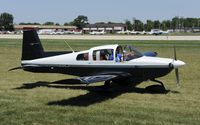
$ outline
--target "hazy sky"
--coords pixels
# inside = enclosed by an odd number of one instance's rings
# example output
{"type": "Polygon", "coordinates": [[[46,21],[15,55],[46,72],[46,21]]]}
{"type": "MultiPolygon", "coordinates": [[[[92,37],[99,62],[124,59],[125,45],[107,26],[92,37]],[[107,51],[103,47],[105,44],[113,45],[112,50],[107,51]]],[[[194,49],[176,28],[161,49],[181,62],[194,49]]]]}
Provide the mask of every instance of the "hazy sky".
{"type": "Polygon", "coordinates": [[[8,12],[14,15],[14,23],[27,22],[38,22],[43,23],[47,21],[51,21],[56,22],[63,24],[65,22],[70,22],[79,15],[85,15],[89,18],[89,22],[91,23],[103,21],[123,22],[127,19],[132,20],[133,16],[134,17],[143,21],[148,19],[157,20],[161,20],[170,19],[175,16],[188,17],[200,17],[200,0],[0,0],[0,13],[4,12],[8,12]]]}

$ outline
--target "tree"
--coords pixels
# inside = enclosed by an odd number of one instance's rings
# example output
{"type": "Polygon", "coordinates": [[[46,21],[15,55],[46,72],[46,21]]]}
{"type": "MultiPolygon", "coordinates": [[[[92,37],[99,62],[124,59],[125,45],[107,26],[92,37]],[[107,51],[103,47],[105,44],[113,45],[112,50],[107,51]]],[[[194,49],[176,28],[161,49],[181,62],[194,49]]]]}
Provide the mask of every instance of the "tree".
{"type": "Polygon", "coordinates": [[[144,30],[144,26],[143,22],[137,19],[133,21],[135,22],[134,23],[133,26],[135,31],[143,31],[144,30]]]}
{"type": "Polygon", "coordinates": [[[18,24],[21,25],[41,25],[41,24],[37,22],[29,23],[31,22],[26,23],[22,22],[18,24]]]}
{"type": "Polygon", "coordinates": [[[69,26],[70,25],[67,21],[66,23],[65,21],[64,26],[69,26]]]}
{"type": "Polygon", "coordinates": [[[73,22],[71,23],[79,29],[82,29],[87,23],[88,25],[88,20],[87,16],[81,15],[80,15],[76,18],[75,18],[73,22]]]}
{"type": "Polygon", "coordinates": [[[161,28],[161,24],[159,20],[155,20],[154,23],[154,28],[156,29],[160,29],[161,28]]]}
{"type": "Polygon", "coordinates": [[[169,20],[166,20],[162,21],[161,25],[161,29],[164,30],[171,29],[171,21],[169,20]]]}
{"type": "Polygon", "coordinates": [[[149,30],[153,29],[154,23],[152,20],[147,20],[146,23],[146,24],[145,28],[146,26],[145,30],[147,31],[151,31],[149,30]]]}
{"type": "Polygon", "coordinates": [[[179,17],[175,16],[177,17],[172,18],[172,22],[171,22],[173,30],[174,29],[178,29],[179,21],[179,17]]]}
{"type": "Polygon", "coordinates": [[[5,30],[13,31],[14,30],[13,26],[13,22],[14,18],[13,15],[5,12],[0,15],[1,25],[0,26],[5,30]]]}
{"type": "Polygon", "coordinates": [[[58,23],[55,24],[56,26],[60,26],[60,24],[58,23]]]}
{"type": "Polygon", "coordinates": [[[46,22],[42,25],[55,25],[54,22],[53,22],[47,21],[49,22],[46,22]]]}
{"type": "Polygon", "coordinates": [[[133,24],[132,26],[131,21],[127,20],[125,21],[125,25],[126,25],[128,30],[131,31],[133,30],[133,24]]]}

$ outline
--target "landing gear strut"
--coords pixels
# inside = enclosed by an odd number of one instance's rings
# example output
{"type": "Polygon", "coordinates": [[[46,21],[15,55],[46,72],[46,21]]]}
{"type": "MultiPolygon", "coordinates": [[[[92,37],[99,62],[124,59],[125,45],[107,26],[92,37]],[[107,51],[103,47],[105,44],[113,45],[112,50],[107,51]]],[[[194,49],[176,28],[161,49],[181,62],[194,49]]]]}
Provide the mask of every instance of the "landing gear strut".
{"type": "Polygon", "coordinates": [[[151,79],[151,81],[156,82],[160,84],[161,84],[162,87],[165,88],[164,84],[160,81],[159,80],[151,79]]]}
{"type": "Polygon", "coordinates": [[[146,90],[153,93],[166,93],[167,91],[163,83],[160,81],[154,79],[150,79],[151,81],[161,84],[159,85],[153,85],[146,87],[146,90]]]}

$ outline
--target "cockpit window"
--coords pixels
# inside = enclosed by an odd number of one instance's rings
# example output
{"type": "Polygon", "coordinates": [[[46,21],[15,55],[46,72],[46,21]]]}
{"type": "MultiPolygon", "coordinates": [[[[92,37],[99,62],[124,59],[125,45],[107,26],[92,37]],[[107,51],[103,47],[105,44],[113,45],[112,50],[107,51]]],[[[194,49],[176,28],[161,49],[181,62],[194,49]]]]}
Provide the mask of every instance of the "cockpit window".
{"type": "Polygon", "coordinates": [[[100,50],[94,50],[93,53],[93,60],[96,61],[104,61],[102,60],[110,61],[114,60],[113,53],[113,49],[102,49],[100,50]]]}
{"type": "Polygon", "coordinates": [[[128,61],[133,59],[138,58],[143,56],[137,49],[132,46],[125,46],[124,49],[124,61],[128,61]]]}
{"type": "Polygon", "coordinates": [[[89,53],[82,53],[78,55],[76,59],[79,61],[88,61],[89,53]]]}

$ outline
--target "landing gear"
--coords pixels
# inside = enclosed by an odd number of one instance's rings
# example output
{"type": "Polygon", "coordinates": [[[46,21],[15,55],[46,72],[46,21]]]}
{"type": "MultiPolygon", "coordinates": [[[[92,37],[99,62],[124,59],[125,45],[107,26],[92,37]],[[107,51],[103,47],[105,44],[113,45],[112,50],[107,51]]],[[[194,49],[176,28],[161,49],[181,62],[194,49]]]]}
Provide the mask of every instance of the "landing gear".
{"type": "Polygon", "coordinates": [[[156,82],[160,84],[161,84],[162,87],[165,88],[163,83],[161,81],[153,79],[151,79],[151,81],[156,82]]]}
{"type": "Polygon", "coordinates": [[[106,88],[110,88],[111,86],[111,82],[112,81],[109,80],[105,81],[104,86],[106,88]]]}
{"type": "Polygon", "coordinates": [[[165,87],[163,83],[160,81],[154,79],[150,79],[151,81],[161,84],[159,85],[152,85],[145,88],[146,90],[152,93],[167,93],[168,92],[165,87]]]}

